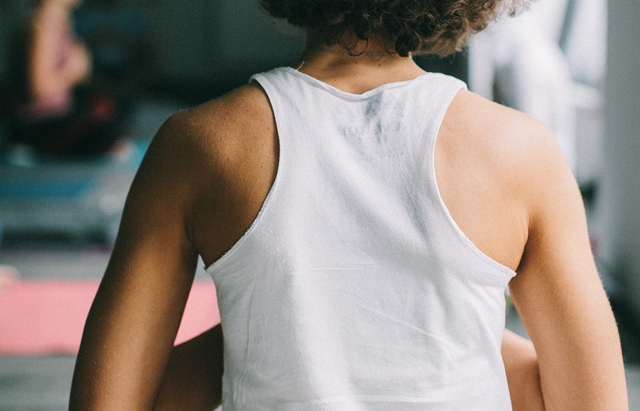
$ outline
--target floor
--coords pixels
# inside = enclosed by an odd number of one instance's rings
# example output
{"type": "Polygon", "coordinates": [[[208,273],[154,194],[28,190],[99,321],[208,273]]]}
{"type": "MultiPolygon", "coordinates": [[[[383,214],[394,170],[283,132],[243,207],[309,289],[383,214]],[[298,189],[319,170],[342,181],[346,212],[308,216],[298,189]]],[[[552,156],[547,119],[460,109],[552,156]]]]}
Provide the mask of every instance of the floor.
{"type": "MultiPolygon", "coordinates": [[[[18,357],[0,357],[0,411],[49,411],[66,410],[68,406],[68,396],[75,360],[74,356],[18,357]]],[[[22,279],[96,279],[101,278],[109,258],[110,248],[103,246],[90,246],[82,243],[83,239],[75,239],[64,238],[54,237],[44,239],[46,244],[17,241],[19,242],[0,247],[0,265],[7,264],[17,268],[22,279]]],[[[627,309],[626,305],[617,301],[612,301],[620,327],[623,348],[627,362],[627,376],[630,410],[640,411],[640,329],[637,318],[627,309]]],[[[148,102],[141,106],[136,118],[138,122],[134,125],[135,137],[149,139],[166,116],[180,107],[162,102],[148,102]]],[[[507,312],[507,327],[521,334],[526,333],[514,309],[507,312]]],[[[203,271],[201,262],[197,277],[205,278],[209,276],[203,271]]]]}

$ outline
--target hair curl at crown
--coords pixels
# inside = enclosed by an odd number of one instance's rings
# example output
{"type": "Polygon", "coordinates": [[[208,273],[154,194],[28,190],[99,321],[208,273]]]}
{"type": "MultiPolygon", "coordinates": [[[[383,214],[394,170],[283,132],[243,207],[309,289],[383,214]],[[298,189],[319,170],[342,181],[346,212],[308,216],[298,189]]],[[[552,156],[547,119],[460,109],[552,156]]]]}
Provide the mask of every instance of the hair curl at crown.
{"type": "Polygon", "coordinates": [[[513,0],[259,0],[260,4],[267,13],[276,18],[281,18],[296,26],[321,30],[331,45],[339,42],[341,35],[347,30],[353,30],[360,40],[368,40],[373,33],[381,33],[392,42],[395,50],[400,56],[406,56],[410,53],[447,55],[460,50],[469,35],[482,30],[493,20],[505,12],[511,14],[515,13],[523,1],[513,0]]]}

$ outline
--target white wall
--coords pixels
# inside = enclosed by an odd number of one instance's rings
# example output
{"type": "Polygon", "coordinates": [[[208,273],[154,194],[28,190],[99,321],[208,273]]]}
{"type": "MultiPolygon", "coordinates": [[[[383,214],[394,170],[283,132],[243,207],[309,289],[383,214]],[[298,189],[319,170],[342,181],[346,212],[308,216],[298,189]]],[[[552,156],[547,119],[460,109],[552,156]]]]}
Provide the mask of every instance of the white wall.
{"type": "Polygon", "coordinates": [[[608,64],[606,98],[606,122],[603,152],[604,169],[602,198],[607,230],[603,245],[606,258],[613,263],[621,285],[620,289],[640,314],[640,52],[638,48],[640,44],[640,2],[636,0],[615,0],[609,2],[609,17],[608,64]]]}

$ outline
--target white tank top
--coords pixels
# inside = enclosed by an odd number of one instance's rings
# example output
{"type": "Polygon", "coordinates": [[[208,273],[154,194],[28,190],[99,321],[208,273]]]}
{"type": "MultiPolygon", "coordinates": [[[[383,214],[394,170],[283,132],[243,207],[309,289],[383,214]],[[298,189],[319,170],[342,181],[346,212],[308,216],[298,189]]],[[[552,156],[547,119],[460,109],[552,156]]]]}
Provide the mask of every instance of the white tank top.
{"type": "Polygon", "coordinates": [[[216,284],[224,338],[223,411],[325,410],[330,411],[386,410],[491,411],[512,410],[500,348],[505,319],[505,288],[515,273],[482,253],[462,232],[450,216],[437,189],[434,167],[434,144],[442,119],[453,97],[465,84],[451,77],[430,73],[408,81],[387,84],[360,95],[349,94],[288,67],[253,76],[266,92],[274,113],[281,148],[276,179],[253,225],[229,251],[207,269],[216,284]]]}

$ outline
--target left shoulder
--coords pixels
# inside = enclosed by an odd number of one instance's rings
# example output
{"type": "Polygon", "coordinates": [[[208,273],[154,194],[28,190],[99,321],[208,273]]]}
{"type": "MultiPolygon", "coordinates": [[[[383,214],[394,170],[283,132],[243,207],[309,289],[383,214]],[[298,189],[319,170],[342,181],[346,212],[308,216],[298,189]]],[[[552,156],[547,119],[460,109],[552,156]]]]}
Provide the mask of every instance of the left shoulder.
{"type": "Polygon", "coordinates": [[[174,115],[165,122],[148,151],[148,167],[141,167],[153,171],[147,174],[162,178],[164,189],[157,196],[169,199],[174,206],[179,206],[194,245],[205,261],[209,263],[215,260],[232,246],[244,233],[256,217],[273,182],[277,168],[279,148],[275,122],[267,96],[257,83],[250,83],[219,98],[174,115]],[[179,201],[174,198],[176,193],[181,193],[179,201]]]}
{"type": "Polygon", "coordinates": [[[555,137],[548,127],[539,121],[525,114],[493,102],[467,90],[461,90],[451,103],[443,126],[451,131],[447,136],[453,136],[452,146],[464,151],[466,156],[475,156],[474,162],[482,165],[481,169],[489,170],[493,178],[505,187],[522,196],[522,200],[528,202],[530,211],[534,212],[543,192],[549,193],[552,188],[562,191],[577,189],[573,175],[555,137]]]}
{"type": "Polygon", "coordinates": [[[570,214],[574,217],[580,215],[580,196],[571,173],[553,135],[545,125],[524,114],[492,102],[466,90],[461,90],[456,95],[446,113],[437,138],[435,155],[436,175],[440,192],[454,219],[469,238],[483,251],[494,259],[515,270],[520,263],[525,247],[533,232],[548,231],[549,222],[562,220],[562,215],[570,214]],[[560,198],[566,204],[571,203],[568,207],[558,208],[560,198]],[[561,218],[549,219],[553,213],[561,218]]]}

